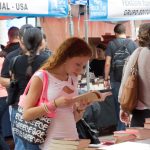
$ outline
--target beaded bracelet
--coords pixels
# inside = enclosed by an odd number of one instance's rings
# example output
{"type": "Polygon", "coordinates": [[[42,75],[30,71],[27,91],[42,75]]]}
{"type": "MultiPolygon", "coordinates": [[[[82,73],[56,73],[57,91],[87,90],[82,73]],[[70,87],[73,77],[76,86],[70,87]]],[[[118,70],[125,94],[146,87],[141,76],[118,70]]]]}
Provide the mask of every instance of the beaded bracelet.
{"type": "Polygon", "coordinates": [[[43,107],[46,113],[49,113],[49,110],[46,104],[44,103],[42,103],[42,107],[43,107]]]}
{"type": "Polygon", "coordinates": [[[54,104],[56,108],[58,107],[54,98],[54,104]]]}
{"type": "Polygon", "coordinates": [[[47,103],[46,104],[46,105],[49,111],[52,112],[50,111],[55,111],[57,107],[56,106],[54,102],[53,103],[49,102],[47,103]]]}

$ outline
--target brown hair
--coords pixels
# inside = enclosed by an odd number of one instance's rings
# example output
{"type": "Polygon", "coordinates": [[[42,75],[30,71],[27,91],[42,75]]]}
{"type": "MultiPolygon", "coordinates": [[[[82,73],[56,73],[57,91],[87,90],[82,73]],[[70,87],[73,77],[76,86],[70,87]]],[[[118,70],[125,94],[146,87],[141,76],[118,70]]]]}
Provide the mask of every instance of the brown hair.
{"type": "Polygon", "coordinates": [[[118,34],[121,34],[126,33],[126,29],[124,25],[122,24],[117,24],[114,28],[114,32],[118,34]]]}
{"type": "Polygon", "coordinates": [[[10,29],[9,27],[8,34],[9,38],[15,38],[19,37],[19,28],[14,26],[13,25],[10,29]]]}
{"type": "Polygon", "coordinates": [[[59,47],[54,53],[53,55],[49,57],[49,58],[46,62],[41,68],[42,69],[48,70],[52,70],[56,67],[60,66],[62,64],[69,58],[81,56],[87,56],[91,57],[92,55],[92,51],[88,44],[82,39],[81,39],[77,37],[71,37],[73,38],[69,38],[62,43],[59,47]]]}
{"type": "Polygon", "coordinates": [[[150,23],[145,23],[141,25],[140,26],[138,35],[139,39],[139,45],[141,46],[150,48],[150,23]]]}

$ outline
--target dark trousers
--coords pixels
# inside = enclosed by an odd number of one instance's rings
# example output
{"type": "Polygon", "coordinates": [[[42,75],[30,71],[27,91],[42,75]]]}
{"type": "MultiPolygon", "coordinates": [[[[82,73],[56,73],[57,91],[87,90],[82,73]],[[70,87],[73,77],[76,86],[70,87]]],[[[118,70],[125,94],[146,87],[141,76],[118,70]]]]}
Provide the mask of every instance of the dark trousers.
{"type": "Polygon", "coordinates": [[[150,110],[149,109],[139,110],[135,109],[134,111],[133,109],[131,123],[131,127],[144,127],[145,118],[146,118],[150,117],[150,110]]]}
{"type": "Polygon", "coordinates": [[[8,107],[7,103],[6,102],[6,97],[0,97],[0,150],[9,150],[9,147],[7,143],[6,143],[4,138],[2,134],[2,125],[1,127],[2,118],[4,114],[8,107]]]}
{"type": "Polygon", "coordinates": [[[113,94],[114,101],[116,114],[117,120],[117,128],[118,132],[120,130],[125,130],[126,127],[125,124],[120,121],[119,112],[120,114],[120,105],[118,101],[118,96],[120,85],[122,83],[119,82],[111,81],[112,94],[113,94]]]}

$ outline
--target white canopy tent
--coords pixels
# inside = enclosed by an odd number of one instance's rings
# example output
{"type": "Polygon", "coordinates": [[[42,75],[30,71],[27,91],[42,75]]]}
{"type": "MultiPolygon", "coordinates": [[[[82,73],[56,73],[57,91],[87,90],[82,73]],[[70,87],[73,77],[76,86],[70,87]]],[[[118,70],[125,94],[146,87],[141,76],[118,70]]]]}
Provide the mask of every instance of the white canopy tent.
{"type": "Polygon", "coordinates": [[[89,11],[90,15],[89,17],[90,21],[120,21],[137,20],[149,20],[150,18],[150,0],[113,0],[89,0],[89,11]]]}
{"type": "MultiPolygon", "coordinates": [[[[50,31],[46,32],[48,40],[52,43],[58,43],[55,41],[59,40],[59,37],[62,37],[62,39],[66,38],[71,35],[66,31],[66,26],[68,29],[68,24],[66,24],[66,22],[68,15],[68,0],[36,0],[36,4],[35,5],[35,0],[0,0],[0,17],[5,16],[7,17],[12,16],[19,17],[26,16],[41,17],[41,23],[45,29],[47,25],[50,31]],[[61,29],[59,30],[55,30],[55,31],[52,35],[51,32],[55,27],[56,29],[56,23],[53,22],[60,20],[59,21],[58,25],[59,25],[61,29]],[[49,40],[48,36],[52,36],[54,39],[49,40]],[[65,36],[61,36],[61,34],[66,34],[65,36]]],[[[115,0],[115,7],[114,4],[114,0],[89,0],[89,19],[88,17],[87,10],[85,14],[87,15],[84,20],[84,36],[87,41],[89,33],[88,25],[92,20],[92,22],[99,21],[115,21],[134,20],[134,19],[138,20],[147,19],[147,20],[150,18],[148,5],[145,4],[150,4],[150,0],[115,0]],[[137,11],[132,11],[135,9],[137,11]],[[140,13],[135,13],[137,12],[142,12],[140,13]],[[126,11],[126,10],[130,10],[131,11],[126,11]],[[128,12],[133,12],[131,13],[128,12]]],[[[85,0],[71,0],[79,4],[83,2],[86,4],[86,9],[88,4],[85,0]]],[[[89,79],[87,79],[87,83],[89,83],[89,79]]],[[[87,71],[88,73],[88,69],[87,67],[87,71]]],[[[94,28],[91,29],[94,30],[94,28]]]]}
{"type": "Polygon", "coordinates": [[[37,1],[33,0],[0,0],[0,16],[15,16],[20,17],[25,16],[44,17],[48,16],[49,17],[67,17],[68,15],[68,0],[35,0],[37,1]]]}

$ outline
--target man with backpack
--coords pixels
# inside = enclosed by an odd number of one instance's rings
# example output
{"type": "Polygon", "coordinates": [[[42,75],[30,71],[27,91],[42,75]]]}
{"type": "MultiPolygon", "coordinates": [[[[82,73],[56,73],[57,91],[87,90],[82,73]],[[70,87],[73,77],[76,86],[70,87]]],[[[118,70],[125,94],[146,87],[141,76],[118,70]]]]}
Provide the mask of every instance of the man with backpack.
{"type": "Polygon", "coordinates": [[[121,82],[122,77],[122,73],[124,65],[127,59],[137,47],[137,44],[133,41],[131,39],[127,39],[126,36],[126,29],[124,25],[122,24],[118,24],[114,27],[114,31],[116,38],[109,42],[107,46],[106,53],[105,69],[104,84],[105,87],[110,88],[110,86],[111,86],[114,99],[116,113],[118,122],[117,125],[117,130],[121,130],[125,129],[125,124],[122,123],[119,118],[120,107],[118,101],[118,94],[121,82]]]}

